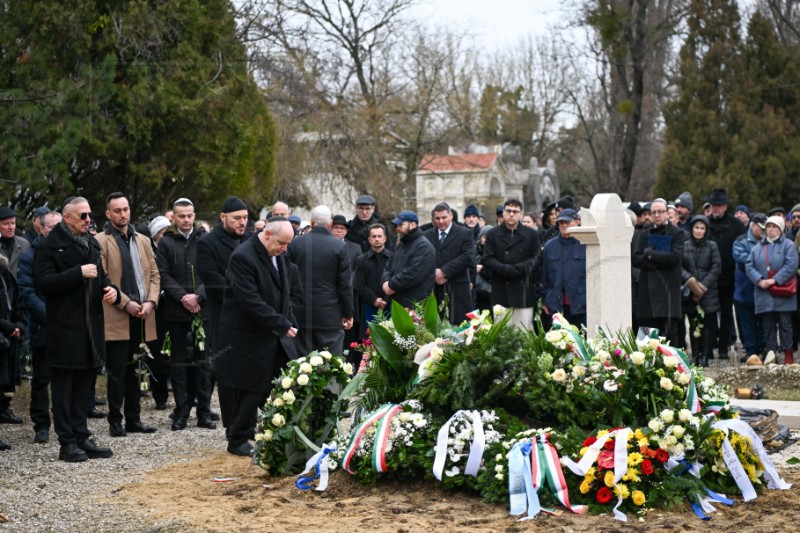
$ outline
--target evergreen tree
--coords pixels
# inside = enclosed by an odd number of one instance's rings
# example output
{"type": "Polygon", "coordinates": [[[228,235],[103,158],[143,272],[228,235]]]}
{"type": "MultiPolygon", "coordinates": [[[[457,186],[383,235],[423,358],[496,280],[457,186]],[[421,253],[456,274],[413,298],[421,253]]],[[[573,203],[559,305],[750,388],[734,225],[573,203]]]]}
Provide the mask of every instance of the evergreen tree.
{"type": "Polygon", "coordinates": [[[246,49],[238,37],[232,6],[228,0],[175,0],[170,2],[81,0],[55,1],[4,2],[0,19],[0,159],[0,191],[23,211],[49,200],[57,204],[65,195],[79,194],[88,197],[96,211],[102,210],[104,195],[113,190],[126,191],[137,214],[164,209],[178,196],[188,196],[199,204],[201,213],[215,210],[227,194],[238,194],[256,205],[263,203],[274,179],[274,128],[267,107],[247,68],[246,49]]]}

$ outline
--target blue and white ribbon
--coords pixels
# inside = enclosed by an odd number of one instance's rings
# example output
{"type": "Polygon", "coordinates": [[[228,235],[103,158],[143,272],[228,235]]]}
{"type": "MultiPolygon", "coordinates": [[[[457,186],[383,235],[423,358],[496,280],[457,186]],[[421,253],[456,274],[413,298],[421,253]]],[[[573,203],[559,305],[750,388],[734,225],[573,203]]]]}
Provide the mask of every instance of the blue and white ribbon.
{"type": "Polygon", "coordinates": [[[315,490],[320,491],[324,491],[327,487],[329,479],[329,462],[328,455],[336,451],[338,445],[334,444],[324,444],[321,450],[308,460],[301,474],[299,474],[295,483],[296,487],[302,490],[310,490],[312,487],[311,483],[317,479],[321,480],[315,490]],[[314,476],[305,476],[304,474],[310,471],[313,467],[314,472],[314,476]]]}

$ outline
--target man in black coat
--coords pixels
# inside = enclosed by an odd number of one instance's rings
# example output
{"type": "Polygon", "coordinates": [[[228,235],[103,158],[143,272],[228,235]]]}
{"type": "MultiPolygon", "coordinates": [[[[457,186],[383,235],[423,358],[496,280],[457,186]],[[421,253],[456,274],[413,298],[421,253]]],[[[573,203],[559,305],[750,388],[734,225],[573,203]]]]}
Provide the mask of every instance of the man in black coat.
{"type": "Polygon", "coordinates": [[[448,203],[440,203],[433,208],[432,215],[434,227],[423,233],[436,250],[435,288],[434,292],[444,316],[453,324],[459,324],[466,319],[465,315],[474,309],[469,275],[476,265],[475,245],[473,233],[471,229],[453,223],[453,213],[448,203]],[[447,301],[446,310],[441,307],[447,301]]]}
{"type": "Polygon", "coordinates": [[[358,334],[358,339],[363,339],[366,335],[366,329],[379,309],[389,311],[391,298],[383,293],[381,286],[381,280],[386,264],[393,253],[385,247],[387,236],[386,228],[382,224],[376,223],[369,227],[369,241],[371,246],[370,250],[356,259],[353,279],[353,283],[359,304],[362,318],[358,334]]]}
{"type": "Polygon", "coordinates": [[[373,224],[382,222],[375,212],[375,201],[373,197],[369,195],[360,195],[356,201],[356,216],[348,222],[348,230],[346,239],[359,245],[364,254],[371,248],[368,240],[369,232],[369,227],[373,224]]]}
{"type": "Polygon", "coordinates": [[[419,219],[416,213],[406,210],[400,212],[392,222],[400,236],[400,241],[386,265],[382,278],[382,289],[384,293],[405,307],[413,309],[415,303],[425,299],[433,293],[436,263],[436,250],[419,228],[419,219]]]}
{"type": "Polygon", "coordinates": [[[290,245],[287,253],[288,257],[299,269],[305,296],[305,300],[297,318],[299,326],[299,333],[296,340],[298,352],[302,357],[315,350],[326,349],[335,354],[342,355],[345,330],[352,328],[354,314],[351,263],[345,242],[331,235],[332,216],[329,207],[321,205],[314,208],[310,214],[312,229],[306,234],[295,239],[290,245]]]}
{"type": "Polygon", "coordinates": [[[103,302],[116,305],[119,297],[117,291],[103,271],[98,242],[88,234],[91,210],[85,198],[75,197],[67,201],[63,209],[63,220],[37,248],[34,259],[34,277],[36,289],[45,297],[48,329],[48,354],[51,372],[52,407],[55,429],[61,446],[59,459],[69,462],[79,462],[91,458],[111,458],[112,450],[98,446],[91,440],[87,422],[96,370],[104,365],[105,351],[103,302]]]}
{"type": "Polygon", "coordinates": [[[210,407],[211,388],[210,371],[204,360],[204,346],[194,336],[190,326],[195,316],[200,313],[205,294],[202,279],[197,268],[197,243],[205,231],[200,227],[194,227],[195,215],[193,203],[184,197],[173,203],[173,225],[167,229],[158,244],[157,263],[161,279],[161,287],[165,295],[163,304],[158,313],[163,311],[171,341],[170,370],[170,379],[176,404],[171,427],[173,431],[185,429],[195,396],[197,400],[196,414],[199,426],[212,429],[213,423],[210,407]]]}
{"type": "Polygon", "coordinates": [[[635,233],[632,254],[632,266],[640,270],[634,311],[638,325],[659,329],[673,346],[683,346],[686,342],[680,340],[678,334],[678,323],[682,318],[681,294],[683,254],[687,236],[686,232],[670,224],[667,218],[667,202],[662,199],[656,199],[651,204],[651,214],[654,222],[635,233]]]}
{"type": "Polygon", "coordinates": [[[735,340],[735,326],[733,312],[736,264],[733,257],[733,244],[737,237],[745,233],[746,229],[742,222],[727,212],[729,200],[725,189],[715,188],[707,199],[711,206],[710,229],[710,239],[717,243],[721,260],[721,272],[718,282],[720,309],[720,325],[718,335],[718,346],[719,358],[727,360],[729,347],[735,340]]]}
{"type": "Polygon", "coordinates": [[[254,438],[257,409],[263,405],[272,387],[272,383],[288,360],[295,357],[293,339],[299,330],[291,311],[290,282],[288,276],[288,264],[283,255],[294,236],[291,224],[284,217],[273,217],[262,231],[252,236],[232,253],[226,274],[227,282],[221,315],[220,348],[215,363],[222,419],[228,441],[228,452],[237,455],[248,456],[253,454],[253,445],[248,441],[254,438]]]}
{"type": "Polygon", "coordinates": [[[516,199],[507,199],[503,207],[503,223],[488,232],[482,258],[483,263],[482,274],[491,279],[492,290],[491,303],[515,309],[510,323],[530,330],[533,325],[533,309],[536,301],[537,283],[536,273],[541,247],[538,232],[520,223],[523,209],[522,203],[516,199]]]}
{"type": "Polygon", "coordinates": [[[204,311],[206,338],[206,355],[212,369],[219,335],[219,326],[224,294],[227,285],[226,271],[230,255],[246,238],[244,236],[248,220],[247,205],[238,197],[229,197],[223,204],[219,217],[219,224],[212,230],[197,242],[197,268],[205,290],[206,305],[204,311]]]}

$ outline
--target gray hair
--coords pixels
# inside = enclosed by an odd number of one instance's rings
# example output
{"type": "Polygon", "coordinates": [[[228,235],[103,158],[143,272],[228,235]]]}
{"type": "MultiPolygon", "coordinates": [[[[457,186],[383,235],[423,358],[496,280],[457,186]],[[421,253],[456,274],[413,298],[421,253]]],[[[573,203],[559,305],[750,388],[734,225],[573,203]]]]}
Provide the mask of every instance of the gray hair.
{"type": "Polygon", "coordinates": [[[313,225],[327,227],[331,223],[332,219],[332,214],[330,208],[324,205],[319,205],[312,209],[310,217],[313,225]]]}

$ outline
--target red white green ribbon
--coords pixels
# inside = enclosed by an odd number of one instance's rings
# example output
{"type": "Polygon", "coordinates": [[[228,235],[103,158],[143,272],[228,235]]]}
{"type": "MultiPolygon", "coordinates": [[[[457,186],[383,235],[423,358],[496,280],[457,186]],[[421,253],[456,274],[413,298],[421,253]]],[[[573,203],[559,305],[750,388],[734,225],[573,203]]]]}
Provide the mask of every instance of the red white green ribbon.
{"type": "Polygon", "coordinates": [[[402,406],[398,405],[394,405],[384,413],[380,420],[376,433],[373,448],[372,463],[373,471],[383,473],[388,471],[386,463],[386,453],[389,443],[389,435],[391,428],[391,421],[395,415],[403,410],[402,406]]]}
{"type": "Polygon", "coordinates": [[[553,329],[566,331],[571,340],[569,346],[571,351],[582,360],[587,361],[591,359],[592,353],[582,336],[577,332],[573,330],[569,322],[565,319],[561,313],[554,313],[552,321],[553,325],[553,329]]]}
{"type": "Polygon", "coordinates": [[[704,411],[709,413],[718,414],[727,404],[727,402],[723,400],[716,400],[714,401],[710,401],[704,402],[704,411]]]}
{"type": "Polygon", "coordinates": [[[350,469],[350,464],[361,441],[369,428],[394,406],[391,404],[385,404],[366,417],[366,418],[351,435],[350,442],[344,456],[342,464],[345,470],[352,474],[355,473],[350,469]]]}
{"type": "MultiPolygon", "coordinates": [[[[582,514],[588,511],[588,507],[583,505],[572,505],[569,499],[567,483],[565,479],[559,458],[558,453],[553,445],[549,443],[547,435],[543,434],[539,438],[537,445],[539,460],[552,493],[566,508],[577,514],[582,514]]],[[[536,480],[536,473],[532,471],[533,479],[536,480]]]]}
{"type": "Polygon", "coordinates": [[[687,395],[686,400],[688,407],[692,414],[696,414],[701,412],[701,408],[699,396],[697,390],[696,384],[692,375],[688,357],[682,350],[669,346],[659,344],[658,349],[661,353],[667,356],[673,356],[677,357],[679,362],[677,369],[678,373],[688,375],[689,379],[689,384],[687,388],[687,395]]]}

